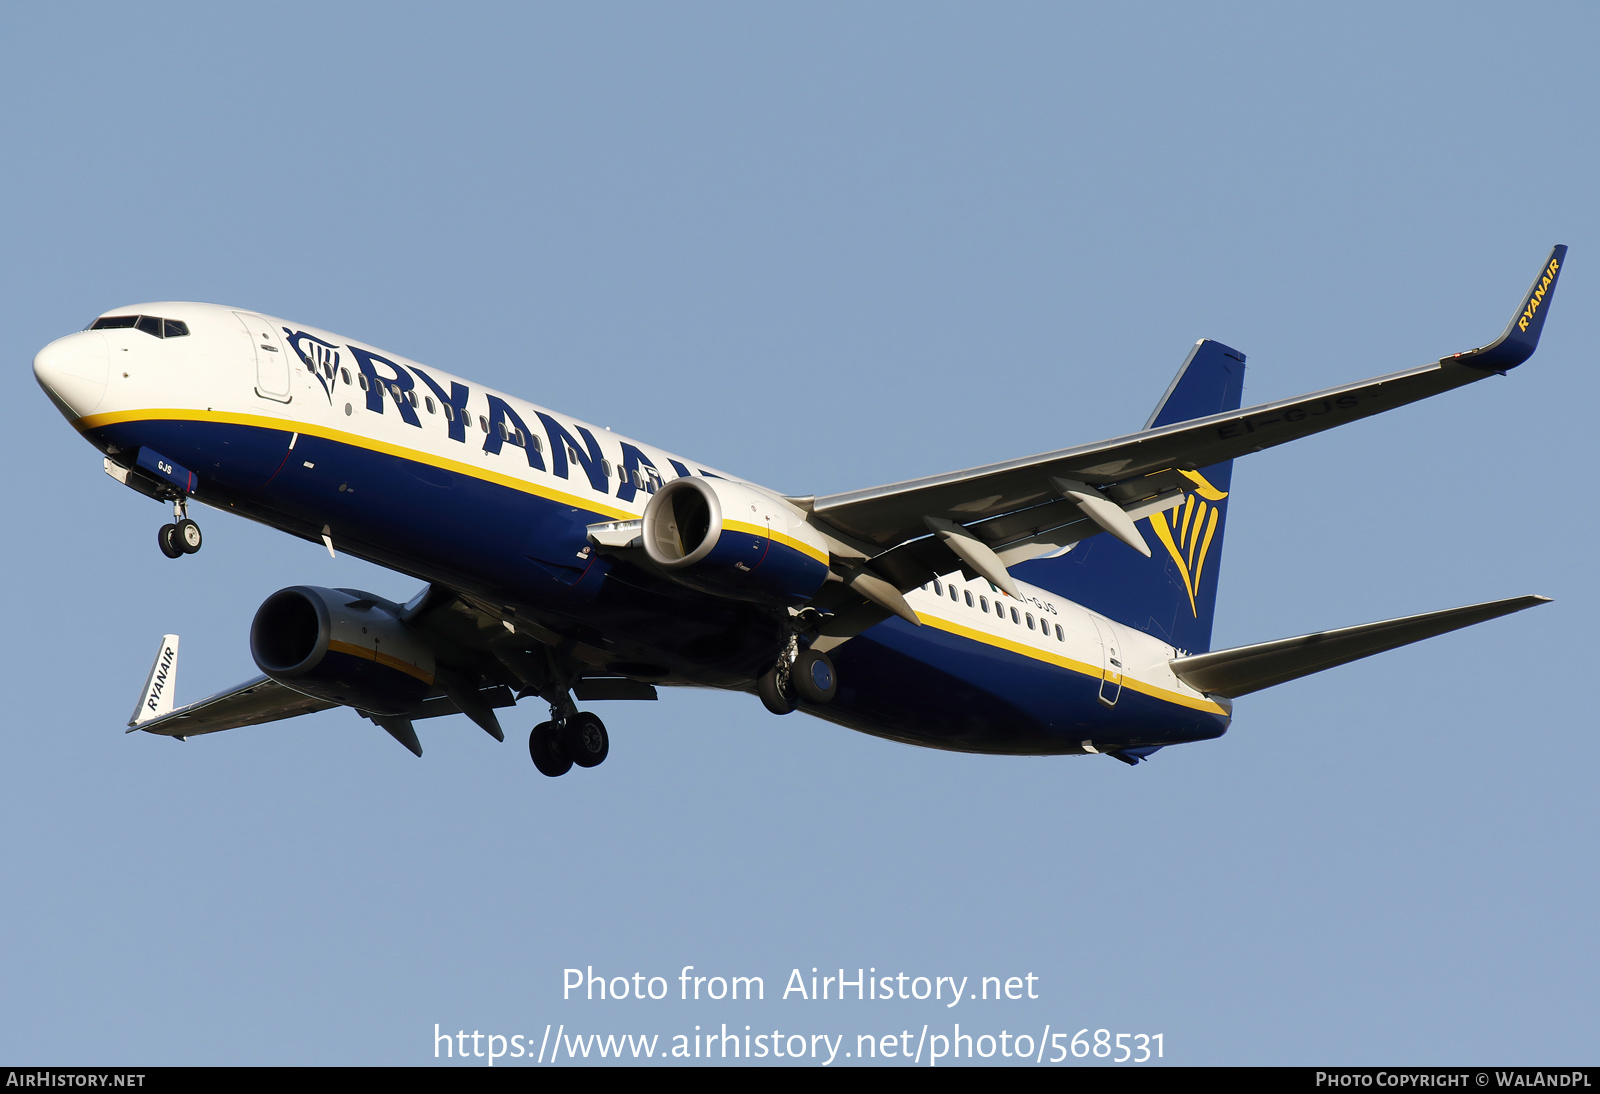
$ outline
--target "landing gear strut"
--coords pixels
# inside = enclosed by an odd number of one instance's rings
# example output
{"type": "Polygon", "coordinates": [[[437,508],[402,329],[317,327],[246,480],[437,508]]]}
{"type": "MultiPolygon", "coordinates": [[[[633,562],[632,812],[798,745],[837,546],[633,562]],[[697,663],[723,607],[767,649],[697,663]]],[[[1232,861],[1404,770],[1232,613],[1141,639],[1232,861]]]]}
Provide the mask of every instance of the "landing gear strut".
{"type": "Polygon", "coordinates": [[[793,666],[800,653],[796,636],[791,634],[783,652],[773,666],[758,679],[758,694],[764,706],[775,715],[786,715],[796,709],[799,699],[794,685],[793,666]]]}
{"type": "Polygon", "coordinates": [[[832,701],[837,689],[837,673],[826,654],[811,649],[799,650],[797,639],[792,635],[787,646],[775,664],[757,680],[757,692],[766,708],[774,714],[785,715],[795,710],[801,698],[816,705],[832,701]]]}
{"type": "Polygon", "coordinates": [[[183,555],[196,553],[201,547],[203,540],[199,525],[187,516],[186,499],[179,497],[174,502],[174,523],[164,524],[158,531],[158,546],[166,557],[175,559],[183,555]]]}
{"type": "MultiPolygon", "coordinates": [[[[575,765],[586,768],[598,767],[609,754],[609,737],[603,722],[592,713],[570,710],[563,719],[542,722],[530,732],[529,749],[533,763],[542,774],[556,778],[568,772],[575,765]]],[[[565,705],[570,708],[572,702],[568,698],[565,705]]]]}

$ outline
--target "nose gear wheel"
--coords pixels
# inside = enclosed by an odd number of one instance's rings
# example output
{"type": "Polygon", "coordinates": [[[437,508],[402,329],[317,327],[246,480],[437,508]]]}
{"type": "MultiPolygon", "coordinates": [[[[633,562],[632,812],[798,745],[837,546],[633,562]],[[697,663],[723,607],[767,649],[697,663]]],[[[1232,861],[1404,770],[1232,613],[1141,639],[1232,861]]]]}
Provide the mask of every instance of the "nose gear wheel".
{"type": "Polygon", "coordinates": [[[158,546],[166,557],[176,559],[183,555],[196,553],[202,547],[203,537],[198,524],[187,516],[186,498],[180,497],[173,500],[173,522],[163,525],[158,531],[158,546]]]}

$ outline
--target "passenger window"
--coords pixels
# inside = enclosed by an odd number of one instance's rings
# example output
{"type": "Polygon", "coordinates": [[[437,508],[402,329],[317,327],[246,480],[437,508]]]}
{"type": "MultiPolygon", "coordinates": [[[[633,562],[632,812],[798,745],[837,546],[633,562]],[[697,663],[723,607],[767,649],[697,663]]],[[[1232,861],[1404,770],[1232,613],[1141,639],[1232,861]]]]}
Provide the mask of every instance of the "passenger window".
{"type": "Polygon", "coordinates": [[[934,591],[936,595],[942,596],[944,591],[942,584],[939,579],[936,578],[933,583],[934,591]]]}
{"type": "Polygon", "coordinates": [[[981,596],[979,598],[980,610],[987,614],[989,610],[989,603],[987,597],[981,596]]]}
{"type": "Polygon", "coordinates": [[[580,463],[577,452],[572,446],[568,445],[567,447],[567,457],[570,463],[580,463]]]}
{"type": "Polygon", "coordinates": [[[500,421],[497,426],[499,435],[502,441],[510,440],[510,437],[505,421],[500,421]]]}
{"type": "Polygon", "coordinates": [[[612,478],[612,466],[608,460],[602,459],[601,464],[604,477],[608,479],[612,478]]]}
{"type": "Polygon", "coordinates": [[[1035,626],[1035,620],[1031,613],[1026,613],[1026,625],[1029,630],[1034,630],[1035,626]]]}
{"type": "Polygon", "coordinates": [[[959,590],[952,584],[949,589],[950,598],[954,601],[959,601],[959,590]]]}
{"type": "Polygon", "coordinates": [[[1064,641],[1064,636],[1062,628],[1058,623],[1054,628],[1055,636],[1058,641],[1064,641]]]}
{"type": "Polygon", "coordinates": [[[346,368],[340,370],[340,374],[345,385],[349,385],[351,381],[350,371],[346,368]]]}
{"type": "Polygon", "coordinates": [[[407,399],[412,407],[416,407],[418,403],[418,398],[415,389],[411,391],[407,392],[407,399]]]}
{"type": "Polygon", "coordinates": [[[168,338],[186,336],[190,333],[186,323],[175,320],[167,319],[162,321],[164,326],[163,335],[168,338]]]}
{"type": "Polygon", "coordinates": [[[974,605],[973,597],[970,591],[965,591],[964,589],[963,593],[966,605],[970,607],[974,605]]]}
{"type": "Polygon", "coordinates": [[[368,389],[369,385],[365,374],[360,374],[357,379],[359,388],[364,391],[368,389]]]}
{"type": "Polygon", "coordinates": [[[147,316],[139,316],[136,325],[140,331],[159,338],[161,337],[162,323],[159,318],[147,316]]]}
{"type": "Polygon", "coordinates": [[[449,422],[455,421],[455,415],[454,408],[451,404],[445,403],[441,404],[444,415],[449,422]]]}
{"type": "Polygon", "coordinates": [[[482,432],[486,434],[489,432],[489,427],[487,418],[481,414],[478,419],[480,426],[482,432]]]}
{"type": "Polygon", "coordinates": [[[1010,609],[1010,616],[1013,623],[1020,623],[1019,611],[1014,607],[1010,609]]]}
{"type": "Polygon", "coordinates": [[[435,413],[435,403],[431,397],[424,397],[424,401],[427,413],[431,415],[435,413]]]}
{"type": "Polygon", "coordinates": [[[531,442],[532,450],[537,453],[542,453],[542,442],[538,435],[533,435],[531,438],[531,442]]]}

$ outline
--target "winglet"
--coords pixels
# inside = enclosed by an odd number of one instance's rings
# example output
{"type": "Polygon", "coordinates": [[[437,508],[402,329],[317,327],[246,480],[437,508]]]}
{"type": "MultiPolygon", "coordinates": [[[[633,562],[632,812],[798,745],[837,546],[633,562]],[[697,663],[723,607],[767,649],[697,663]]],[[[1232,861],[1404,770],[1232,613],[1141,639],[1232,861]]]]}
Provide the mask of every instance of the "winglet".
{"type": "Polygon", "coordinates": [[[1568,249],[1566,245],[1556,245],[1540,273],[1534,280],[1518,311],[1500,337],[1487,346],[1467,351],[1442,359],[1440,363],[1459,362],[1484,370],[1504,372],[1526,361],[1536,349],[1551,297],[1568,249]]]}
{"type": "Polygon", "coordinates": [[[179,635],[164,635],[137,704],[127,724],[132,728],[172,712],[174,704],[175,682],[179,635]]]}

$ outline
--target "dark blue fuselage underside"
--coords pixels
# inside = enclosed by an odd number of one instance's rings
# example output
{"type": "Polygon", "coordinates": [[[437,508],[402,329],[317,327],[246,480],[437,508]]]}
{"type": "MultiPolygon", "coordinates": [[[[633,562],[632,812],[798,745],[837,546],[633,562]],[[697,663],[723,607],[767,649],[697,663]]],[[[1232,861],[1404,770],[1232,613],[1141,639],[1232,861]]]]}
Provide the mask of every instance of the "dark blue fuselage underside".
{"type": "MultiPolygon", "coordinates": [[[[326,526],[339,550],[507,609],[546,632],[614,654],[609,669],[627,675],[748,691],[780,652],[785,636],[781,615],[754,604],[702,593],[669,580],[647,565],[587,551],[587,525],[615,517],[400,456],[301,432],[290,451],[291,431],[217,422],[146,420],[98,427],[88,436],[100,449],[150,449],[194,471],[199,481],[196,499],[316,542],[326,526]]],[[[1114,708],[1099,702],[1100,679],[928,625],[917,627],[892,617],[830,652],[840,681],[832,703],[803,708],[818,716],[878,737],[951,750],[1016,754],[1078,753],[1089,740],[1099,752],[1220,737],[1228,719],[1123,688],[1114,708]]],[[[563,487],[577,498],[591,489],[581,477],[563,487]]],[[[503,456],[472,453],[466,458],[515,459],[521,450],[509,447],[503,456]]]]}

